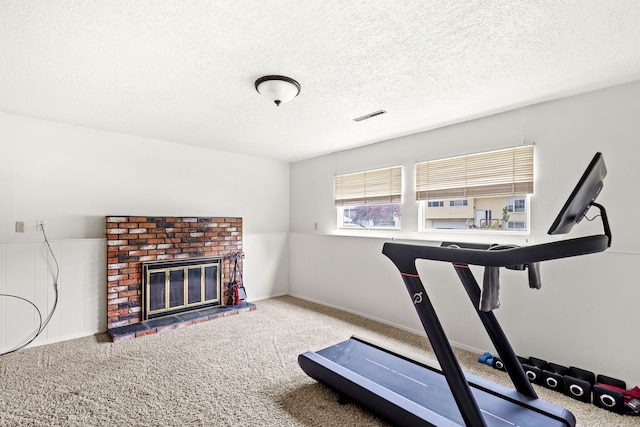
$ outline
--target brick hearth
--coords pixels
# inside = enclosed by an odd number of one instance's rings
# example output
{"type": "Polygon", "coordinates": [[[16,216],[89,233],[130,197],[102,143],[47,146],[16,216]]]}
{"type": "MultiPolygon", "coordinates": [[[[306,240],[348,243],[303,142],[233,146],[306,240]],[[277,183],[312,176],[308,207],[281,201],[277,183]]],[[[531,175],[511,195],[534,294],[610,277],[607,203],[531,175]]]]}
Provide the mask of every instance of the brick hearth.
{"type": "MultiPolygon", "coordinates": [[[[107,293],[107,323],[110,332],[124,331],[130,328],[136,336],[146,335],[186,325],[195,321],[177,319],[172,327],[162,326],[158,328],[149,327],[141,321],[142,262],[214,256],[226,257],[234,252],[242,251],[242,218],[216,217],[151,217],[129,216],[107,216],[106,221],[107,247],[107,272],[108,276],[107,293]],[[139,323],[141,325],[122,328],[139,323]]],[[[221,308],[208,314],[195,318],[198,322],[220,317],[220,313],[236,314],[239,309],[249,310],[255,309],[255,305],[243,303],[246,307],[230,306],[228,311],[221,308]]],[[[233,266],[229,260],[224,259],[222,265],[223,282],[222,291],[222,301],[227,301],[227,288],[224,283],[229,280],[233,266]]],[[[238,263],[238,270],[242,273],[242,263],[238,263]]],[[[156,323],[162,323],[158,318],[156,323]]]]}
{"type": "Polygon", "coordinates": [[[194,324],[229,316],[256,309],[255,305],[251,303],[243,302],[239,305],[210,307],[162,317],[146,321],[131,324],[124,326],[113,328],[108,331],[114,343],[131,340],[135,338],[180,328],[194,324]]]}

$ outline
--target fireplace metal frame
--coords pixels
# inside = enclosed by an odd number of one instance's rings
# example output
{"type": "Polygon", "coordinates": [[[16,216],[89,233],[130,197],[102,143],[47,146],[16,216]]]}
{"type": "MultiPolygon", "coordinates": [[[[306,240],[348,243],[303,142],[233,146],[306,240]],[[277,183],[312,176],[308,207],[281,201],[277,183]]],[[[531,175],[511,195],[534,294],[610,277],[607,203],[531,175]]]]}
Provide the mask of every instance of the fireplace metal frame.
{"type": "Polygon", "coordinates": [[[214,257],[194,258],[147,262],[142,263],[142,294],[141,309],[143,321],[172,314],[215,305],[222,305],[222,277],[223,257],[214,257]],[[151,284],[150,276],[156,273],[164,273],[164,290],[165,294],[164,301],[164,308],[151,310],[149,297],[151,284]],[[171,272],[183,270],[183,288],[182,304],[171,306],[170,290],[171,272]],[[200,300],[189,304],[189,270],[200,269],[200,300]],[[206,299],[205,286],[205,269],[216,266],[215,277],[216,283],[215,298],[206,299]]]}

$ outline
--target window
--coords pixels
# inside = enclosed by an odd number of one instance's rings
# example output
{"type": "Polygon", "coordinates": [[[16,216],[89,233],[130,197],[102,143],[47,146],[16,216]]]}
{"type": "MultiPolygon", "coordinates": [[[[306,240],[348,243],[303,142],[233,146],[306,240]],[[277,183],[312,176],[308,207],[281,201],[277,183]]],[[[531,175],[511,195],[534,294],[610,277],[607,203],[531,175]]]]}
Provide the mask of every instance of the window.
{"type": "Polygon", "coordinates": [[[466,199],[459,199],[455,200],[450,200],[449,202],[449,206],[454,207],[468,206],[468,200],[466,199]]]}
{"type": "Polygon", "coordinates": [[[523,146],[514,148],[420,163],[416,164],[416,200],[420,202],[420,230],[439,229],[517,230],[527,231],[529,194],[533,194],[533,146],[523,146]],[[443,209],[431,210],[435,206],[448,207],[443,209]]]}
{"type": "Polygon", "coordinates": [[[428,201],[427,204],[428,207],[443,207],[444,205],[444,201],[440,200],[438,201],[428,201]]]}
{"type": "Polygon", "coordinates": [[[522,213],[526,212],[525,208],[526,204],[526,199],[522,197],[520,198],[509,198],[507,206],[508,208],[508,212],[521,213],[522,213]]]}
{"type": "Polygon", "coordinates": [[[343,228],[354,228],[358,229],[379,228],[388,228],[399,229],[401,224],[400,220],[401,204],[379,204],[377,205],[365,205],[339,208],[340,214],[340,218],[342,222],[339,226],[343,228]]]}
{"type": "Polygon", "coordinates": [[[432,224],[432,228],[437,229],[467,229],[468,225],[466,221],[444,220],[435,220],[432,224]]]}
{"type": "Polygon", "coordinates": [[[335,176],[335,202],[338,212],[338,226],[342,228],[354,228],[358,229],[377,228],[384,228],[399,229],[401,224],[402,166],[372,170],[335,176]]]}

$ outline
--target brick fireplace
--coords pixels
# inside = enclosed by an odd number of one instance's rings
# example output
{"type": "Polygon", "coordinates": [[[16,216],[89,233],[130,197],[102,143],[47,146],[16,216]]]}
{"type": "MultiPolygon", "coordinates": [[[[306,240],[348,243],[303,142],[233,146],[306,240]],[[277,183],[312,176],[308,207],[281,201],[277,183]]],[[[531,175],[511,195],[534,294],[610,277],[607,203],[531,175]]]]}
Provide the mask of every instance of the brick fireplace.
{"type": "MultiPolygon", "coordinates": [[[[230,280],[234,265],[229,256],[242,251],[242,218],[218,217],[153,217],[131,216],[107,216],[106,221],[107,249],[107,323],[108,331],[114,342],[151,334],[241,312],[255,309],[255,305],[244,302],[239,305],[225,305],[229,291],[226,283],[230,280]],[[146,321],[142,320],[142,300],[143,264],[155,262],[183,260],[191,260],[208,257],[220,257],[221,295],[217,306],[146,321]]],[[[236,266],[238,275],[242,274],[242,261],[236,266]]]]}

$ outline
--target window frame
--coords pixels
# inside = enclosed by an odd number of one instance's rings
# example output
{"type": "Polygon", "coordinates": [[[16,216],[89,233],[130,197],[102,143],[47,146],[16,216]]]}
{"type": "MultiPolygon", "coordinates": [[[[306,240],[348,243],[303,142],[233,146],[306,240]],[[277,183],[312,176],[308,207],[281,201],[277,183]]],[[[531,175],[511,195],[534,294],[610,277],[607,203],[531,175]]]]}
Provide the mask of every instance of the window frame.
{"type": "Polygon", "coordinates": [[[455,156],[416,163],[415,178],[415,194],[418,205],[418,231],[423,232],[454,232],[473,233],[474,231],[485,234],[493,230],[497,233],[531,234],[530,206],[534,183],[534,145],[526,145],[506,149],[489,151],[461,156],[455,156]],[[446,229],[432,228],[432,224],[444,221],[461,222],[467,221],[467,229],[446,229]],[[490,212],[491,219],[489,227],[479,227],[478,219],[483,210],[490,212]],[[436,216],[430,202],[444,200],[446,209],[441,210],[442,216],[436,216]],[[525,228],[509,228],[509,222],[524,222],[525,228]],[[516,217],[504,221],[505,213],[516,217]],[[516,207],[521,200],[524,205],[522,209],[516,207]],[[507,212],[503,211],[506,203],[507,212]],[[455,212],[460,209],[460,215],[455,212]],[[502,205],[498,210],[497,204],[502,205]],[[478,202],[485,198],[485,202],[478,202]]]}
{"type": "Polygon", "coordinates": [[[508,221],[507,226],[507,230],[512,231],[520,230],[525,230],[527,229],[526,225],[526,221],[508,221]],[[512,224],[516,224],[518,223],[522,223],[526,226],[522,228],[518,227],[511,227],[512,224]]]}
{"type": "Polygon", "coordinates": [[[515,196],[514,197],[510,197],[507,202],[508,212],[511,213],[526,213],[527,211],[527,197],[515,196]],[[522,200],[524,205],[521,211],[516,210],[516,203],[521,200],[522,200]]]}
{"type": "Polygon", "coordinates": [[[462,198],[458,198],[454,199],[449,199],[449,207],[468,207],[468,199],[466,198],[460,199],[462,198]]]}
{"type": "Polygon", "coordinates": [[[401,164],[385,168],[371,169],[350,173],[334,175],[334,202],[337,209],[337,228],[352,230],[370,229],[385,230],[401,230],[402,218],[402,189],[404,168],[401,164]],[[345,210],[367,207],[390,207],[394,210],[392,218],[394,226],[388,226],[353,224],[345,223],[345,210]]]}

